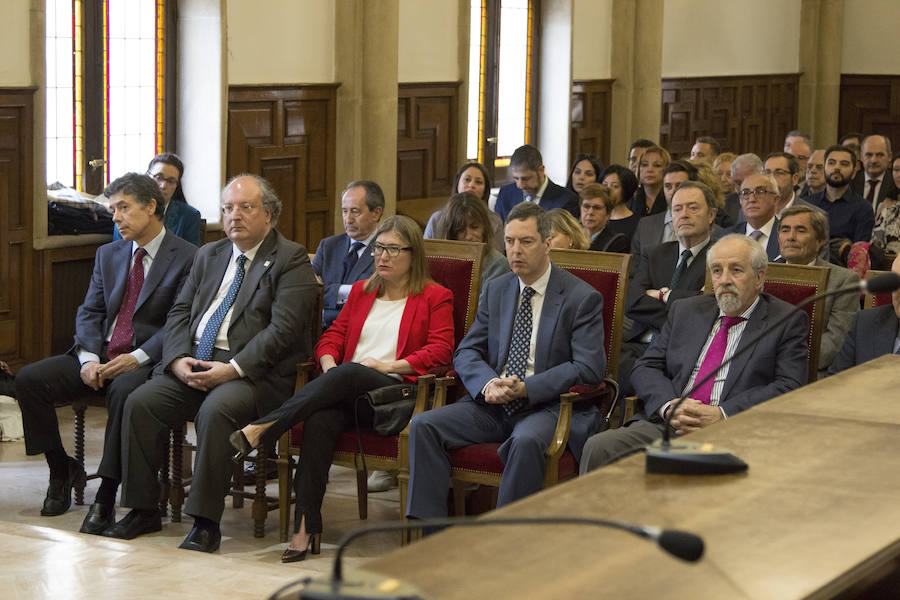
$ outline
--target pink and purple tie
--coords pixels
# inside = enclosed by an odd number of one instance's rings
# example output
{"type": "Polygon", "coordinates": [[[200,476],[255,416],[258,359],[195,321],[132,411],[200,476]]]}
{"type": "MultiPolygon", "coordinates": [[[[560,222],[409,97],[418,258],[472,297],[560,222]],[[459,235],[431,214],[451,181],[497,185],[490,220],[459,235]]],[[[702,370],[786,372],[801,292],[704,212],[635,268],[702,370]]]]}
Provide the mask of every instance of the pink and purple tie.
{"type": "MultiPolygon", "coordinates": [[[[746,319],[742,317],[736,317],[722,316],[722,322],[711,343],[702,361],[695,381],[700,382],[722,364],[726,350],[728,339],[728,332],[732,326],[737,325],[746,319]]],[[[714,376],[705,382],[692,394],[692,398],[709,405],[715,377],[714,376]]]]}

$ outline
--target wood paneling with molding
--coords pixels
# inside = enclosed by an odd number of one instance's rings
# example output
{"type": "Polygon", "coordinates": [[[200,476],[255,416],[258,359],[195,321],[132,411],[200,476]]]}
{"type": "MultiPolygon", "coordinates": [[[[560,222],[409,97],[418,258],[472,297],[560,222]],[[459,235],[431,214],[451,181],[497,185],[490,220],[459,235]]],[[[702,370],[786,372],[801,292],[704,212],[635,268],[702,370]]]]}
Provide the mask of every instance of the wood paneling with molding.
{"type": "Polygon", "coordinates": [[[718,140],[723,150],[739,154],[753,152],[763,157],[771,152],[782,150],[785,133],[796,128],[797,119],[799,75],[792,74],[780,75],[663,79],[660,136],[660,144],[669,150],[674,158],[687,158],[697,136],[712,136],[718,140]]]}
{"type": "Polygon", "coordinates": [[[577,153],[589,153],[597,155],[605,166],[615,161],[626,165],[625,156],[610,158],[610,145],[612,80],[584,80],[573,82],[571,111],[570,162],[577,153]]]}
{"type": "Polygon", "coordinates": [[[38,322],[40,305],[38,279],[35,275],[36,261],[32,244],[33,236],[33,215],[32,210],[33,188],[33,88],[0,89],[0,358],[17,367],[38,357],[40,350],[40,337],[33,334],[38,322]]]}
{"type": "Polygon", "coordinates": [[[893,143],[895,151],[900,141],[900,77],[887,75],[841,75],[838,134],[842,135],[849,132],[860,132],[864,134],[878,133],[889,137],[893,143]]]}
{"type": "Polygon", "coordinates": [[[397,176],[398,201],[436,197],[449,197],[459,161],[457,156],[458,82],[443,83],[428,83],[400,84],[398,94],[398,121],[397,176]]]}
{"type": "Polygon", "coordinates": [[[332,234],[335,205],[335,185],[334,181],[336,84],[323,85],[283,86],[230,86],[228,97],[227,178],[246,171],[263,176],[271,182],[282,202],[282,210],[277,229],[286,237],[314,250],[321,239],[332,234]]]}

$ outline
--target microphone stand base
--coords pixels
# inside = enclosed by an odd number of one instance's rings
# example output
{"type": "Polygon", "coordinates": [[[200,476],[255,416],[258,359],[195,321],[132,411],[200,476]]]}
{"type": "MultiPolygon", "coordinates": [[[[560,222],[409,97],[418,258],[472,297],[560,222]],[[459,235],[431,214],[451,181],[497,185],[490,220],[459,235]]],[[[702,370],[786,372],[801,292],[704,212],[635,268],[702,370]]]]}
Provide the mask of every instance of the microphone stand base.
{"type": "Polygon", "coordinates": [[[671,442],[665,447],[661,439],[648,446],[646,453],[646,472],[657,474],[696,475],[727,474],[743,472],[748,469],[748,465],[744,461],[723,449],[718,449],[711,444],[686,441],[671,442]]]}
{"type": "Polygon", "coordinates": [[[307,600],[312,599],[371,599],[420,600],[424,597],[416,588],[393,577],[359,569],[345,571],[343,580],[338,582],[328,579],[314,579],[308,582],[298,596],[291,597],[307,600]]]}

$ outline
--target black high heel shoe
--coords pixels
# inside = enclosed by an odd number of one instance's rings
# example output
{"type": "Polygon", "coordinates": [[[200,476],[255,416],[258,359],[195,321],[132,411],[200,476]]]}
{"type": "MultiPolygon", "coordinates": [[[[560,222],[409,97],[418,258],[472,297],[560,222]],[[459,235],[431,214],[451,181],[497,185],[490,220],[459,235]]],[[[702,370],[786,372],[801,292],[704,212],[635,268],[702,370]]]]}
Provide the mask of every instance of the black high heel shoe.
{"type": "Polygon", "coordinates": [[[308,552],[315,555],[320,554],[320,534],[316,534],[311,534],[308,541],[307,546],[304,550],[298,550],[290,548],[291,547],[286,548],[281,557],[281,563],[288,563],[297,562],[305,560],[308,552]]]}
{"type": "Polygon", "coordinates": [[[236,462],[243,461],[254,448],[250,444],[242,430],[238,430],[229,435],[229,441],[236,451],[232,458],[236,462]]]}

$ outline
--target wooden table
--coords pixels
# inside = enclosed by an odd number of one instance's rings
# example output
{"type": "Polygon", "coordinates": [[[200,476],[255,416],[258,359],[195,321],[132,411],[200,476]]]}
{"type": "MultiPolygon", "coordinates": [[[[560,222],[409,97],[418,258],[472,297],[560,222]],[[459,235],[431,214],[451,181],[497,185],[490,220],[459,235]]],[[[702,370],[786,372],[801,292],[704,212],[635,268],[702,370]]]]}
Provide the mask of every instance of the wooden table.
{"type": "Polygon", "coordinates": [[[496,511],[491,516],[574,516],[617,519],[695,532],[704,538],[707,551],[699,563],[689,564],[675,559],[643,540],[612,530],[571,527],[492,527],[449,530],[365,564],[366,569],[396,576],[418,587],[428,598],[761,598],[814,598],[851,597],[874,581],[898,573],[900,558],[900,356],[887,356],[773,400],[690,437],[728,448],[749,463],[749,471],[739,475],[692,477],[645,474],[642,453],[496,511]]]}

